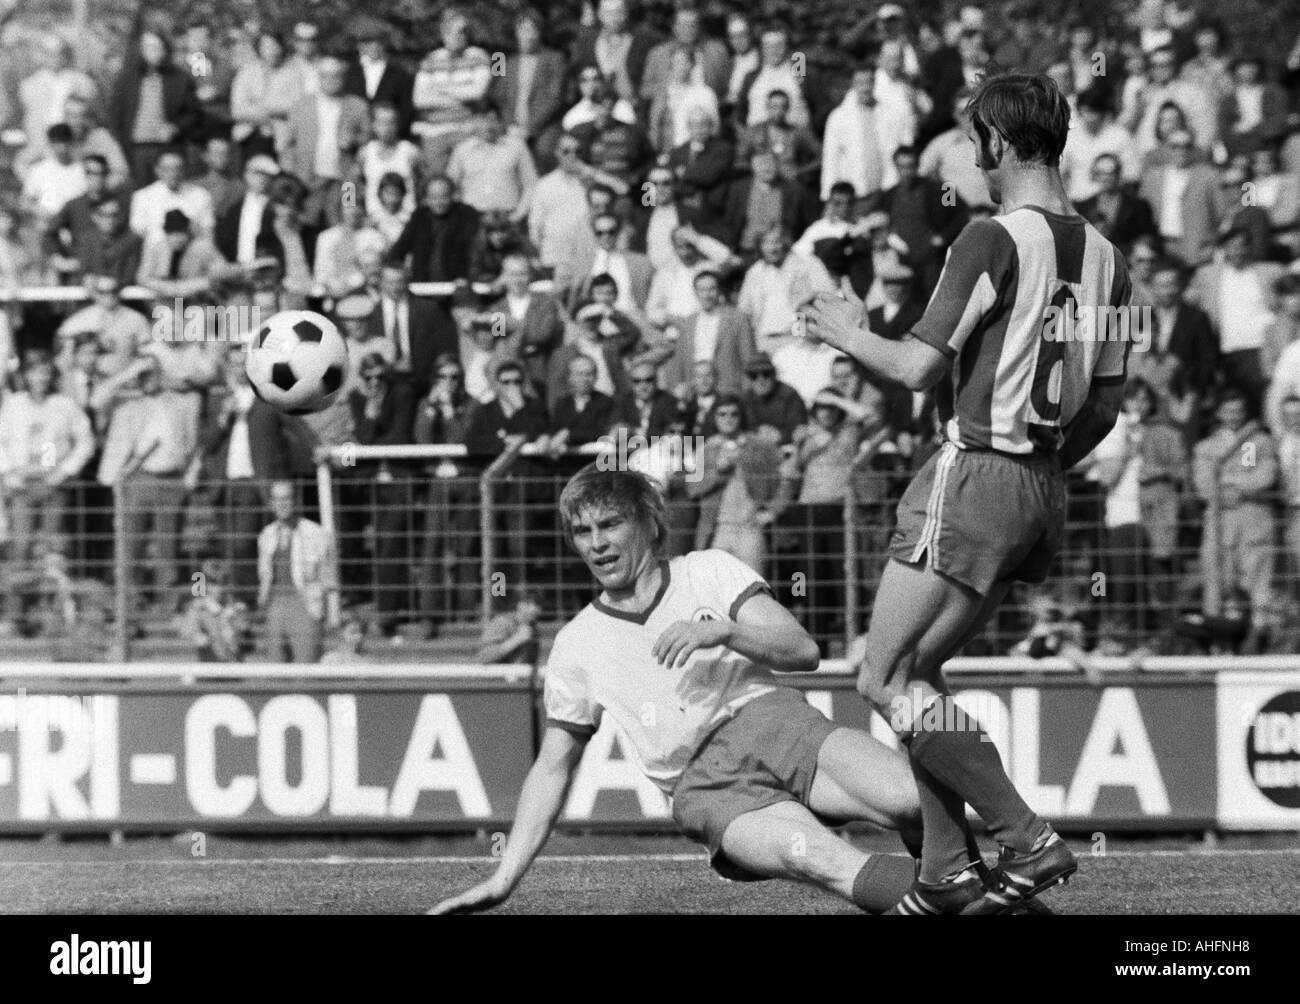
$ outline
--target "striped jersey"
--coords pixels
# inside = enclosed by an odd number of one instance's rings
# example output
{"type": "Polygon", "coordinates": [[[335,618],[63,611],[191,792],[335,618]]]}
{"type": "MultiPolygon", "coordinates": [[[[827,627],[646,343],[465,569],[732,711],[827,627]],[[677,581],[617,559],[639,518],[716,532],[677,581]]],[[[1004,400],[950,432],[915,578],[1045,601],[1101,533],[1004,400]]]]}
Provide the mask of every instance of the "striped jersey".
{"type": "Polygon", "coordinates": [[[689,553],[661,563],[661,586],[648,608],[639,615],[610,608],[598,599],[587,606],[557,634],[545,671],[544,698],[547,723],[578,735],[593,735],[606,713],[620,726],[643,773],[669,795],[697,748],[714,728],[733,717],[747,703],[779,686],[769,669],[724,646],[696,650],[678,670],[657,663],[652,654],[653,645],[668,626],[678,621],[735,620],[742,605],[757,592],[772,593],[766,582],[746,564],[724,551],[712,549],[689,553]]]}
{"type": "Polygon", "coordinates": [[[1129,330],[1130,283],[1123,254],[1083,218],[1026,206],[1001,216],[970,223],[954,243],[926,312],[910,333],[952,359],[950,374],[936,388],[939,413],[947,439],[962,449],[990,449],[1015,455],[1060,448],[1063,428],[1079,412],[1093,384],[1124,380],[1129,330]]]}

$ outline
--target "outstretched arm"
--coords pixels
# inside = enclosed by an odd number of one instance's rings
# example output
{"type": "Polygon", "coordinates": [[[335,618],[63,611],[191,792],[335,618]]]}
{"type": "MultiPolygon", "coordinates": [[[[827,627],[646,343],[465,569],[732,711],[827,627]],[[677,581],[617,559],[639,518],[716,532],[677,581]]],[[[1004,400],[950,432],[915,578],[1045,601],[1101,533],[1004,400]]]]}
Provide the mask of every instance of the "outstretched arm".
{"type": "Polygon", "coordinates": [[[569,785],[580,761],[588,737],[577,735],[555,725],[547,726],[539,754],[524,783],[513,823],[500,864],[492,877],[459,895],[440,902],[429,913],[434,914],[465,913],[488,909],[501,903],[511,895],[546,841],[562,808],[569,785]]]}
{"type": "Polygon", "coordinates": [[[910,337],[897,341],[883,338],[870,330],[865,321],[861,301],[854,296],[847,299],[837,294],[818,293],[803,310],[808,332],[855,359],[877,376],[901,384],[911,390],[922,391],[932,387],[948,370],[951,362],[943,353],[926,342],[910,337]]]}

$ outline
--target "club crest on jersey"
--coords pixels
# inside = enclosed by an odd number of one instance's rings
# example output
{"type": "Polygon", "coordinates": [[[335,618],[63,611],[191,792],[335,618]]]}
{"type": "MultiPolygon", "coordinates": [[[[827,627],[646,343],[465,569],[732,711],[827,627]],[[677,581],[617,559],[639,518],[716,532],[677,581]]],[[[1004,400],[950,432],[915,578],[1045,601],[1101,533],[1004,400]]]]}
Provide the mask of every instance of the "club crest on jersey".
{"type": "Polygon", "coordinates": [[[718,612],[708,607],[700,607],[692,614],[691,619],[694,622],[709,621],[720,621],[724,619],[718,612]]]}

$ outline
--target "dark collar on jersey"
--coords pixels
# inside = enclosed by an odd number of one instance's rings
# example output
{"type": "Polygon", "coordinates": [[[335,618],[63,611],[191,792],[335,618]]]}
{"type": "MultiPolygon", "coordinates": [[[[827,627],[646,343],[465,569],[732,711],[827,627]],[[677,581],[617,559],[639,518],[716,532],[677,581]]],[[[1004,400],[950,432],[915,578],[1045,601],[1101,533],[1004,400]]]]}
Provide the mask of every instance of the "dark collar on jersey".
{"type": "Polygon", "coordinates": [[[650,616],[660,603],[670,584],[670,568],[668,560],[660,560],[659,565],[661,573],[661,582],[655,595],[647,607],[642,611],[637,613],[614,609],[603,602],[599,596],[592,601],[592,605],[601,612],[613,617],[640,625],[644,625],[650,616]]]}

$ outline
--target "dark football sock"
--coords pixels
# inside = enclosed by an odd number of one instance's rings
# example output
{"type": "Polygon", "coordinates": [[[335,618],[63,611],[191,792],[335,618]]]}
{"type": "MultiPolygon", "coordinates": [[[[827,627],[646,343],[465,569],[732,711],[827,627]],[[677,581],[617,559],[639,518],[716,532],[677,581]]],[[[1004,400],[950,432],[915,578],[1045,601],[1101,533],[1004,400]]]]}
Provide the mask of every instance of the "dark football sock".
{"type": "MultiPolygon", "coordinates": [[[[1021,852],[1029,851],[1045,825],[1023,800],[1006,774],[996,747],[977,723],[958,707],[950,695],[941,695],[929,703],[909,746],[910,754],[936,780],[969,803],[985,822],[999,843],[1021,852]]],[[[929,820],[927,816],[926,823],[928,843],[929,820]]]]}
{"type": "Polygon", "coordinates": [[[923,840],[923,828],[904,828],[899,831],[899,837],[908,853],[919,863],[922,856],[923,840]]]}
{"type": "Polygon", "coordinates": [[[909,761],[918,789],[923,821],[923,844],[919,877],[922,882],[934,883],[966,867],[970,862],[967,846],[968,825],[965,820],[965,801],[936,779],[913,754],[909,754],[909,761]]]}
{"type": "Polygon", "coordinates": [[[915,864],[913,860],[901,855],[871,854],[854,880],[852,900],[860,909],[872,913],[881,913],[898,903],[912,886],[915,874],[915,864]]]}

